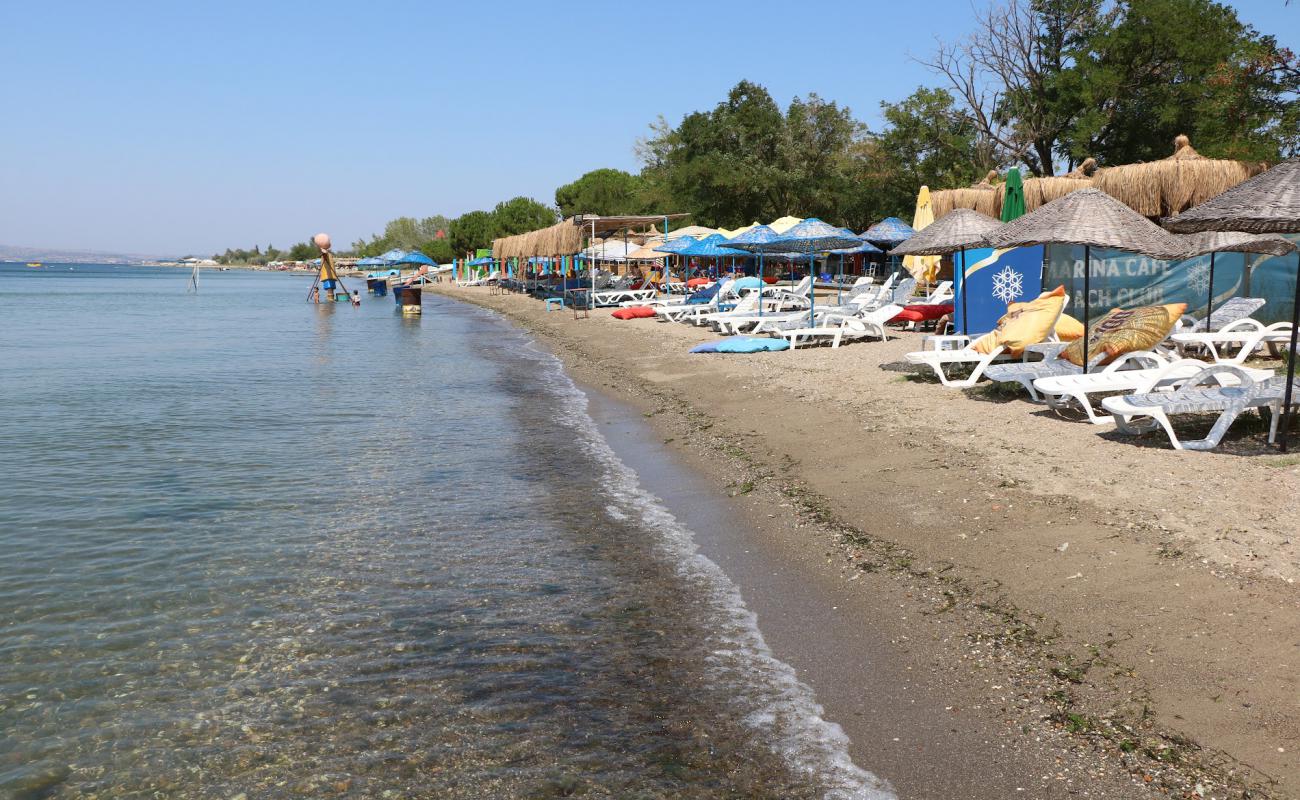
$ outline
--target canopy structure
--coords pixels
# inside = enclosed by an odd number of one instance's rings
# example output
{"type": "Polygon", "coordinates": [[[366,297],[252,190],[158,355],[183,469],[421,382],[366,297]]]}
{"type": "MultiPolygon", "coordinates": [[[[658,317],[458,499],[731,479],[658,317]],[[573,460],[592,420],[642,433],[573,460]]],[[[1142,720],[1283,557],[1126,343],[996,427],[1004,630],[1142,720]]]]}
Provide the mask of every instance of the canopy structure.
{"type": "Polygon", "coordinates": [[[689,215],[684,213],[670,213],[653,215],[618,215],[604,216],[587,214],[574,216],[570,222],[586,233],[598,238],[604,235],[639,228],[647,228],[666,220],[679,219],[689,215]]]}
{"type": "Polygon", "coordinates": [[[588,247],[581,251],[580,257],[588,260],[607,261],[625,261],[630,259],[630,254],[639,250],[640,246],[634,243],[610,239],[588,247]]]}
{"type": "Polygon", "coordinates": [[[681,250],[677,254],[690,257],[742,257],[747,258],[750,254],[744,250],[734,248],[729,246],[726,237],[719,233],[705,238],[681,250]]]}
{"type": "Polygon", "coordinates": [[[1201,204],[1265,170],[1262,163],[1207,158],[1196,152],[1184,134],[1174,140],[1175,151],[1170,157],[1157,161],[1104,168],[1094,177],[1094,185],[1145,216],[1154,217],[1174,215],[1201,204]]]}
{"type": "Polygon", "coordinates": [[[427,266],[437,266],[437,263],[421,252],[417,251],[413,251],[403,255],[401,258],[395,260],[394,263],[401,264],[413,264],[427,266]]]}
{"type": "Polygon", "coordinates": [[[377,257],[384,263],[387,264],[395,263],[400,259],[407,255],[407,251],[395,248],[388,251],[377,257]]]}
{"type": "Polygon", "coordinates": [[[628,260],[658,260],[664,258],[665,254],[655,249],[663,244],[662,239],[653,239],[648,241],[638,249],[628,254],[628,260]]]}
{"type": "Polygon", "coordinates": [[[382,266],[387,263],[383,259],[376,257],[365,257],[367,258],[362,258],[355,262],[355,266],[359,267],[370,266],[382,266]]]}
{"type": "Polygon", "coordinates": [[[982,180],[968,187],[953,189],[931,191],[930,197],[934,215],[937,220],[957,209],[963,208],[977,211],[983,215],[993,217],[999,215],[999,198],[996,183],[999,178],[997,171],[990,170],[982,180]]]}
{"type": "Polygon", "coordinates": [[[889,217],[871,226],[861,234],[861,238],[886,250],[890,249],[915,235],[916,231],[904,221],[896,217],[889,217]]]}
{"type": "Polygon", "coordinates": [[[684,250],[696,244],[700,240],[688,235],[679,238],[673,239],[653,249],[660,253],[679,254],[684,250]]]}
{"type": "Polygon", "coordinates": [[[1083,277],[1084,372],[1088,371],[1090,301],[1091,247],[1097,247],[1143,254],[1160,259],[1175,260],[1185,256],[1185,248],[1173,236],[1118,200],[1097,189],[1085,189],[1068,194],[1006,224],[989,235],[987,243],[996,248],[1054,244],[1076,244],[1085,247],[1083,277]]]}
{"type": "MultiPolygon", "coordinates": [[[[1165,221],[1166,228],[1181,233],[1212,231],[1246,231],[1256,233],[1300,233],[1300,158],[1294,158],[1243,182],[1191,210],[1165,221]]],[[[1300,329],[1300,253],[1298,253],[1291,330],[1288,348],[1287,376],[1296,375],[1296,354],[1300,329]]],[[[1287,381],[1284,393],[1281,450],[1286,451],[1292,412],[1294,381],[1287,381]]]]}
{"type": "Polygon", "coordinates": [[[993,232],[1003,227],[1003,223],[977,211],[961,208],[939,219],[897,246],[890,252],[895,255],[940,256],[970,248],[987,246],[987,238],[993,232]]]}
{"type": "Polygon", "coordinates": [[[1192,233],[1206,231],[1242,231],[1254,233],[1300,233],[1300,158],[1293,158],[1255,176],[1192,209],[1164,221],[1164,227],[1176,233],[1192,233]]]}
{"type": "Polygon", "coordinates": [[[767,226],[778,233],[783,234],[796,225],[804,221],[802,217],[784,216],[772,222],[767,226]]]}

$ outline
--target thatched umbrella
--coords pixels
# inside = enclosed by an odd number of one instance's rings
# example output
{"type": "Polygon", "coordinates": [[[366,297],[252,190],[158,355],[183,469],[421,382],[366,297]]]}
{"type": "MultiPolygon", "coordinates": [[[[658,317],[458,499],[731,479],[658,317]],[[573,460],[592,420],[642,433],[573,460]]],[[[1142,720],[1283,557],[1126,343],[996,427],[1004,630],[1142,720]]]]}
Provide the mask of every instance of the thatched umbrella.
{"type": "MultiPolygon", "coordinates": [[[[1090,250],[1095,247],[1139,253],[1162,259],[1178,259],[1184,257],[1185,249],[1173,236],[1124,204],[1098,189],[1085,189],[1068,194],[1004,225],[989,236],[988,243],[995,248],[1056,244],[1080,245],[1084,247],[1084,353],[1088,353],[1090,312],[1090,250]]],[[[1088,369],[1085,357],[1084,372],[1088,369]]]]}
{"type": "Polygon", "coordinates": [[[989,236],[1004,226],[1002,222],[970,209],[957,209],[933,223],[894,249],[895,254],[922,256],[941,256],[961,251],[961,270],[957,290],[961,297],[962,311],[962,334],[969,334],[966,293],[966,262],[965,253],[968,248],[987,246],[989,236]]]}
{"type": "Polygon", "coordinates": [[[1173,215],[1200,204],[1263,171],[1264,164],[1224,159],[1211,159],[1201,155],[1193,148],[1185,135],[1179,135],[1174,142],[1175,152],[1169,157],[1157,161],[1103,168],[1094,177],[1093,184],[1145,216],[1156,217],[1173,215]]]}
{"type": "Polygon", "coordinates": [[[995,170],[990,170],[982,180],[968,187],[931,192],[931,201],[936,219],[942,218],[958,209],[968,209],[977,211],[987,216],[999,216],[1001,195],[996,184],[999,177],[995,170]]]}
{"type": "MultiPolygon", "coordinates": [[[[1300,158],[1295,158],[1257,175],[1188,211],[1165,221],[1166,228],[1179,233],[1191,233],[1207,231],[1245,231],[1255,233],[1300,233],[1300,158]]],[[[1287,432],[1291,417],[1297,343],[1297,336],[1300,331],[1300,251],[1297,255],[1297,276],[1293,307],[1293,314],[1288,353],[1287,381],[1284,398],[1283,436],[1281,448],[1285,452],[1287,445],[1287,432]]]]}
{"type": "Polygon", "coordinates": [[[1215,256],[1220,252],[1235,252],[1282,256],[1296,251],[1296,245],[1289,241],[1278,236],[1259,235],[1237,232],[1206,232],[1174,236],[1186,246],[1185,259],[1207,254],[1210,256],[1207,297],[1206,331],[1214,330],[1212,323],[1212,309],[1214,290],[1215,256]]]}

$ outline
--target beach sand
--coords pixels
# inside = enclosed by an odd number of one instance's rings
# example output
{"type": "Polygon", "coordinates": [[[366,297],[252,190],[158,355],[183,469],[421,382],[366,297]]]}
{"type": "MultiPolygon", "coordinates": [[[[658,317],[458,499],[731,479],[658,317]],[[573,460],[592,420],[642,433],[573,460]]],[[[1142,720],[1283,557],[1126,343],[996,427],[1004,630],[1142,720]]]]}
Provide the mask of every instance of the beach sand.
{"type": "Polygon", "coordinates": [[[771,644],[816,690],[829,718],[844,725],[862,765],[891,781],[904,797],[1120,797],[1300,797],[1300,715],[1295,674],[1300,661],[1299,557],[1292,541],[1300,514],[1300,467],[1262,447],[1257,432],[1231,440],[1219,453],[1178,453],[1156,434],[1133,441],[1016,398],[1006,400],[984,390],[957,391],[911,377],[897,364],[921,337],[752,356],[686,355],[689,346],[717,335],[688,325],[613,320],[606,309],[579,320],[529,298],[439,283],[432,290],[498,310],[536,333],[578,380],[640,410],[662,444],[733,500],[750,524],[751,561],[736,543],[716,543],[715,559],[738,581],[771,644]]]}

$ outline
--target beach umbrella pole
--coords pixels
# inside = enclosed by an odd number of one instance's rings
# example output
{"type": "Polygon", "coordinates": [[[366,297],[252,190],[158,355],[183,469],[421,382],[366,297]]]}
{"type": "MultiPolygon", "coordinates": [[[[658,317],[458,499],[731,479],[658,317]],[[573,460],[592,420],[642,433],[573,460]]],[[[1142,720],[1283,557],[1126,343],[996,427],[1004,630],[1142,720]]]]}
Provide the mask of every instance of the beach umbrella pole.
{"type": "Polygon", "coordinates": [[[1283,403],[1283,414],[1281,422],[1281,434],[1280,451],[1286,453],[1288,448],[1288,436],[1292,413],[1293,385],[1296,363],[1296,353],[1298,341],[1300,334],[1300,252],[1298,250],[1296,279],[1290,335],[1288,347],[1287,366],[1285,377],[1286,381],[1285,385],[1283,403]]]}
{"type": "Polygon", "coordinates": [[[1083,291],[1085,296],[1084,303],[1083,324],[1084,328],[1083,341],[1083,373],[1088,375],[1090,338],[1089,334],[1090,314],[1090,245],[1084,245],[1084,284],[1083,291]]]}
{"type": "Polygon", "coordinates": [[[961,251],[961,273],[959,286],[959,290],[961,294],[962,310],[962,334],[969,337],[968,305],[967,304],[967,289],[965,285],[967,278],[967,273],[966,252],[964,248],[961,251]]]}
{"type": "Polygon", "coordinates": [[[1206,331],[1208,333],[1213,331],[1212,318],[1212,306],[1214,295],[1213,289],[1214,285],[1215,259],[1216,253],[1211,251],[1210,258],[1208,284],[1206,331]]]}

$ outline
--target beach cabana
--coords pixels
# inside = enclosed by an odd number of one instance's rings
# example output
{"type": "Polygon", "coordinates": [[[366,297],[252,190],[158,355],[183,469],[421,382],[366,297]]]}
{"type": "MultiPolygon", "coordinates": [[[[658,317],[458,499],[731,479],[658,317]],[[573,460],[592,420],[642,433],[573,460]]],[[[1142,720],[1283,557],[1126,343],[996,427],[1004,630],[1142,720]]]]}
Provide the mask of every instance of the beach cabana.
{"type": "MultiPolygon", "coordinates": [[[[1261,234],[1300,234],[1300,158],[1294,158],[1245,181],[1192,209],[1165,221],[1165,227],[1177,233],[1197,233],[1209,231],[1238,231],[1261,234]]],[[[1295,376],[1297,337],[1300,332],[1300,252],[1296,252],[1297,270],[1293,302],[1291,332],[1288,349],[1287,376],[1295,376]]],[[[1287,380],[1285,390],[1281,449],[1286,451],[1289,425],[1292,413],[1293,380],[1287,380]]]]}
{"type": "Polygon", "coordinates": [[[1175,260],[1184,257],[1184,247],[1170,234],[1121,202],[1097,189],[1087,189],[1071,193],[1003,225],[988,235],[988,244],[996,249],[1037,245],[1068,244],[1084,246],[1083,327],[1084,372],[1088,372],[1090,297],[1091,248],[1111,249],[1148,255],[1158,259],[1175,260]]]}
{"type": "Polygon", "coordinates": [[[964,208],[958,209],[934,222],[894,249],[894,253],[909,256],[942,256],[958,252],[962,253],[960,273],[954,269],[954,275],[960,275],[956,289],[962,308],[962,334],[969,334],[968,326],[965,253],[967,249],[988,246],[988,238],[1004,225],[999,221],[979,212],[964,208]]]}

